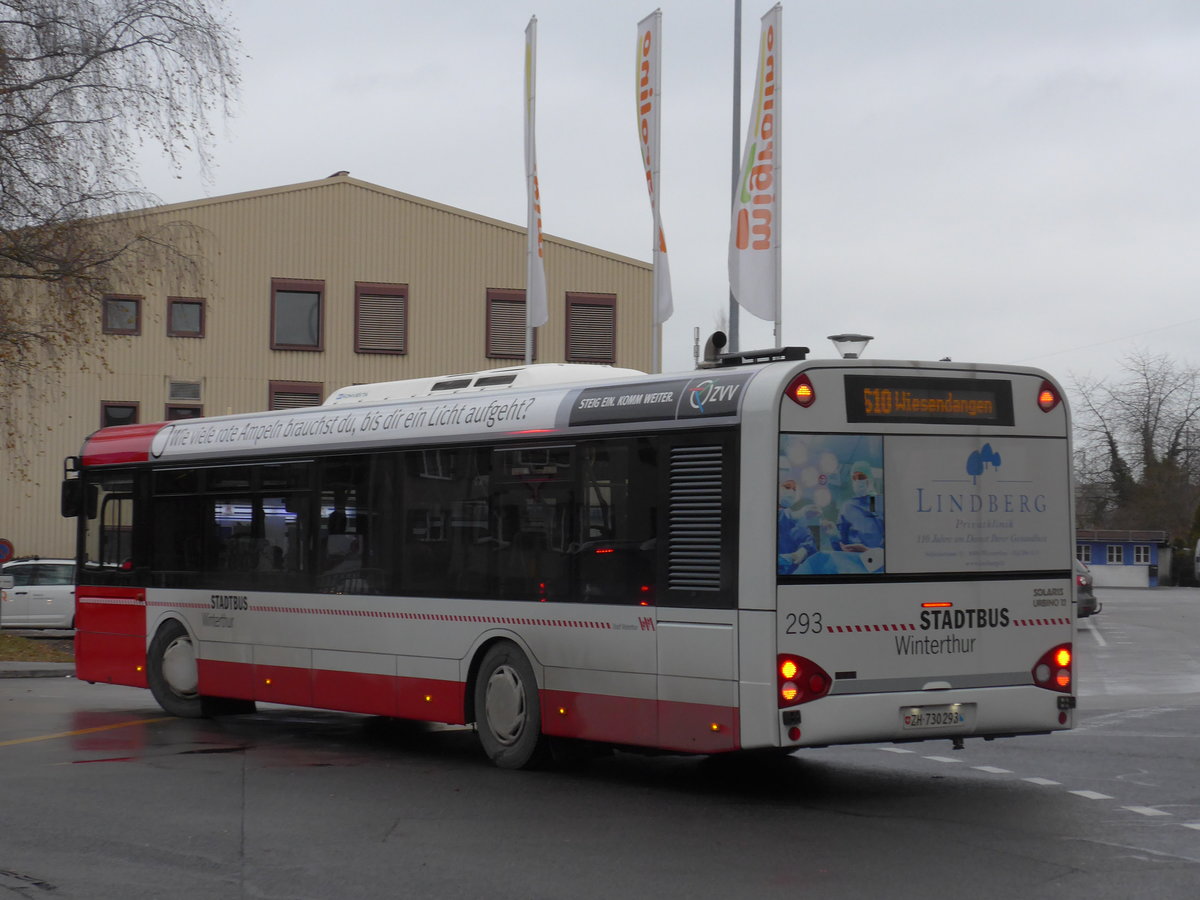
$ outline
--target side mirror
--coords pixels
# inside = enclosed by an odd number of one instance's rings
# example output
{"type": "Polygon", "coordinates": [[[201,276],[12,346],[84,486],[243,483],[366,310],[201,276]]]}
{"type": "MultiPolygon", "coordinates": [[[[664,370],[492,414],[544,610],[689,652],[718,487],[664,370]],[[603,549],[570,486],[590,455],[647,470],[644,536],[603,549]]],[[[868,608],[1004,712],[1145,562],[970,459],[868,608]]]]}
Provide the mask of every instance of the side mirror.
{"type": "Polygon", "coordinates": [[[81,514],[82,483],[78,478],[64,480],[62,483],[60,499],[60,509],[62,517],[75,518],[81,514]]]}

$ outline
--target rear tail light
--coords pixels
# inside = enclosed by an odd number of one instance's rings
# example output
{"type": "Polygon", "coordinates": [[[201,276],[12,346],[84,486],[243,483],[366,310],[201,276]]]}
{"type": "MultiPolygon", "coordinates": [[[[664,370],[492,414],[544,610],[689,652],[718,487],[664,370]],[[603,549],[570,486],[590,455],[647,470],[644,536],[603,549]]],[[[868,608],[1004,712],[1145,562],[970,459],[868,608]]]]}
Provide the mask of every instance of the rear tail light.
{"type": "Polygon", "coordinates": [[[806,658],[784,653],[777,658],[777,692],[778,706],[782,708],[797,705],[818,699],[826,695],[832,687],[832,679],[821,667],[806,658]]]}
{"type": "Polygon", "coordinates": [[[806,374],[800,374],[790,382],[785,392],[788,397],[803,408],[807,408],[815,402],[816,397],[811,380],[806,374]]]}
{"type": "Polygon", "coordinates": [[[1057,646],[1046,652],[1038,661],[1032,671],[1033,680],[1036,686],[1057,692],[1071,693],[1073,688],[1073,651],[1072,644],[1066,643],[1057,646]]]}
{"type": "Polygon", "coordinates": [[[1061,397],[1056,387],[1047,380],[1043,380],[1037,394],[1037,404],[1042,411],[1048,413],[1058,406],[1061,401],[1061,397]]]}

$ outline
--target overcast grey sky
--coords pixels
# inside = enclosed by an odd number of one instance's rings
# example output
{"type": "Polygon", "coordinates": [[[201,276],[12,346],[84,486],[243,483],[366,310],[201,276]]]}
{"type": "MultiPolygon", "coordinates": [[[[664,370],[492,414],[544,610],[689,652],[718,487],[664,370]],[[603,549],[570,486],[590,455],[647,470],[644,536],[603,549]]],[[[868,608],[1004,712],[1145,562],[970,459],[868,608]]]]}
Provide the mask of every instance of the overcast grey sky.
{"type": "MultiPolygon", "coordinates": [[[[1147,348],[1200,365],[1200,2],[1159,0],[784,0],[783,341],[833,355],[826,334],[856,330],[877,336],[867,355],[885,357],[1035,364],[1061,377],[1111,374],[1130,351],[1147,348]]],[[[420,0],[233,0],[229,6],[247,52],[240,112],[217,137],[215,175],[206,185],[188,169],[180,179],[149,159],[142,177],[166,203],[317,179],[344,168],[361,179],[510,222],[524,225],[522,93],[524,29],[532,13],[539,21],[537,142],[545,232],[648,261],[652,228],[635,127],[634,62],[636,23],[657,5],[629,0],[420,0]]],[[[664,368],[690,368],[693,326],[711,332],[726,309],[732,125],[733,0],[663,0],[662,207],[676,311],[664,330],[664,368]]],[[[748,109],[760,20],[773,0],[743,0],[743,125],[748,109]]],[[[742,312],[743,347],[771,346],[771,327],[742,312]]]]}

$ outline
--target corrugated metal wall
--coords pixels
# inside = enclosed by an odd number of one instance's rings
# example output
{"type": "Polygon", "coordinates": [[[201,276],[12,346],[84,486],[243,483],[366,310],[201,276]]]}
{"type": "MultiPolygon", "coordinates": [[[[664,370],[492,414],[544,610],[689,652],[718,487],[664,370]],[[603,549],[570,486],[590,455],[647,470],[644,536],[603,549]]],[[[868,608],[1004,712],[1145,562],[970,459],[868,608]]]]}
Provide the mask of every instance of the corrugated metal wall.
{"type": "MultiPolygon", "coordinates": [[[[73,555],[71,524],[57,515],[62,458],[77,453],[85,436],[98,428],[102,401],[137,402],[142,423],[163,419],[171,380],[200,381],[205,415],[267,409],[269,381],[320,382],[325,394],[342,385],[479,370],[514,364],[514,360],[486,359],[486,289],[525,287],[525,230],[342,176],[321,181],[160,208],[148,214],[152,222],[186,221],[195,226],[199,265],[193,273],[142,274],[115,288],[119,293],[143,295],[140,336],[100,335],[108,371],[72,372],[50,398],[41,398],[21,414],[29,432],[16,438],[32,449],[33,465],[19,480],[10,464],[0,485],[0,535],[13,541],[18,555],[73,555]],[[271,278],[322,280],[325,284],[323,352],[270,350],[271,278]],[[408,351],[407,355],[360,354],[354,351],[354,282],[408,284],[408,351]],[[207,300],[204,338],[167,337],[168,296],[203,297],[207,300]]],[[[567,292],[607,293],[617,296],[617,365],[647,370],[651,362],[651,270],[648,264],[549,237],[545,246],[550,320],[538,333],[538,362],[564,361],[567,292]]]]}

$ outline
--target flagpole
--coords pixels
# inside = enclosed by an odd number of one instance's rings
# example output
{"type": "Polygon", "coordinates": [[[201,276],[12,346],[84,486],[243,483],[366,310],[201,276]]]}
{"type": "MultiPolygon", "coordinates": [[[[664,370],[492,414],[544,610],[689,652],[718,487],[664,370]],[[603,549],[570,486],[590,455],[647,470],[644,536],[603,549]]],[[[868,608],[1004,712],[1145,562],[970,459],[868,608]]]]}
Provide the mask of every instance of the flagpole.
{"type": "MultiPolygon", "coordinates": [[[[534,153],[533,146],[535,125],[533,123],[536,82],[536,17],[532,17],[526,28],[526,44],[525,123],[526,186],[527,196],[527,235],[531,235],[536,225],[533,203],[529,199],[533,194],[536,175],[530,165],[530,160],[534,153]]],[[[532,365],[534,354],[533,297],[533,265],[527,240],[526,255],[526,290],[525,307],[526,317],[524,361],[526,365],[532,365]]]]}
{"type": "MultiPolygon", "coordinates": [[[[741,33],[742,17],[741,0],[735,0],[734,54],[733,73],[732,183],[731,194],[731,212],[736,202],[741,162],[740,128],[741,60],[741,33]]],[[[736,352],[739,347],[739,306],[731,287],[729,298],[727,352],[736,352]]]]}
{"type": "Polygon", "coordinates": [[[540,195],[537,176],[535,133],[536,89],[536,45],[537,21],[535,16],[530,19],[526,29],[524,109],[525,127],[525,164],[527,199],[527,233],[525,311],[526,315],[525,342],[525,364],[532,364],[534,356],[534,330],[548,321],[548,306],[543,255],[544,251],[541,217],[540,195]]]}

